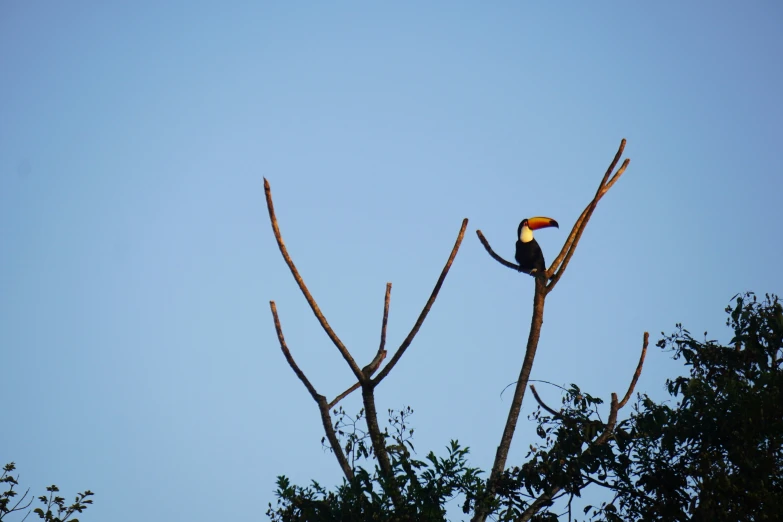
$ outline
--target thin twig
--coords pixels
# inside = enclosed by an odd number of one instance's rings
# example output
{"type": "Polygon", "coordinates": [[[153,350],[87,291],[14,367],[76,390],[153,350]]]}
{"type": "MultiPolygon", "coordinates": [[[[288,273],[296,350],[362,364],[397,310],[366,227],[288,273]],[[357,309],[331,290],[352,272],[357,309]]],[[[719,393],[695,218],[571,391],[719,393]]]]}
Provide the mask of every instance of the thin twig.
{"type": "Polygon", "coordinates": [[[644,332],[642,350],[638,364],[628,389],[623,399],[619,404],[619,408],[623,408],[630,398],[641,374],[648,346],[649,336],[649,332],[644,332]]]}
{"type": "Polygon", "coordinates": [[[286,249],[278,224],[274,209],[270,185],[267,179],[264,177],[264,184],[265,194],[270,220],[279,249],[294,278],[316,317],[324,330],[340,352],[350,367],[357,379],[361,381],[363,377],[360,369],[348,350],[330,326],[304,282],[286,249]]]}
{"type": "Polygon", "coordinates": [[[469,220],[465,218],[462,223],[461,228],[450,255],[427,302],[421,312],[416,322],[408,335],[394,354],[390,361],[372,381],[374,386],[384,379],[398,362],[415,337],[429,312],[433,304],[448,273],[461,244],[469,220]]]}

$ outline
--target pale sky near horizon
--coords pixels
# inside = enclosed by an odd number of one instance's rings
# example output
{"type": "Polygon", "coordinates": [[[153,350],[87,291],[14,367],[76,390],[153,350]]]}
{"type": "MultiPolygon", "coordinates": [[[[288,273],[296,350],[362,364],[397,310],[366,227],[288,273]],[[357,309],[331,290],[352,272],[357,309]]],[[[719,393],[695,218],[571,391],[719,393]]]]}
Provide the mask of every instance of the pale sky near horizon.
{"type": "MultiPolygon", "coordinates": [[[[602,398],[625,391],[637,361],[644,330],[656,341],[680,322],[694,334],[729,341],[723,309],[738,291],[783,293],[780,152],[783,141],[783,7],[777,2],[581,3],[558,8],[530,2],[275,3],[267,2],[0,2],[0,345],[5,420],[0,436],[0,461],[16,461],[23,484],[37,494],[55,482],[68,497],[89,487],[96,502],[80,519],[86,521],[262,519],[280,473],[303,485],[313,478],[330,487],[341,478],[337,462],[321,448],[322,429],[315,405],[280,353],[267,302],[275,299],[290,350],[319,391],[331,398],[351,384],[351,373],[314,318],[277,250],[266,213],[262,177],[269,179],[287,248],[335,331],[363,366],[377,349],[385,284],[393,281],[388,340],[390,350],[404,339],[433,287],[465,217],[470,219],[464,243],[434,307],[414,343],[377,392],[379,410],[413,406],[416,449],[441,454],[451,438],[471,447],[471,464],[489,470],[512,396],[500,392],[517,378],[529,325],[533,281],[494,262],[475,237],[480,228],[498,253],[512,260],[517,225],[522,218],[545,214],[562,226],[535,233],[550,262],[593,193],[623,137],[631,167],[601,202],[563,279],[549,298],[533,378],[581,388],[602,398]]],[[[664,400],[664,380],[683,368],[653,346],[636,390],[664,400]]],[[[508,464],[519,464],[536,436],[528,396],[508,464]]],[[[559,405],[559,389],[540,385],[545,400],[559,405]]],[[[350,413],[360,409],[359,396],[342,403],[350,413]]]]}

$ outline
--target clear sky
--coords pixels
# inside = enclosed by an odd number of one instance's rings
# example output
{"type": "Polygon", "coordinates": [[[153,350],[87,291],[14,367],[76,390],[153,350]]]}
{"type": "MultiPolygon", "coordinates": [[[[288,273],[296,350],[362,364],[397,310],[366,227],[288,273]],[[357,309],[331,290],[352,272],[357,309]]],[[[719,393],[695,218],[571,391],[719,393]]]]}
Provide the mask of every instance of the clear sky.
{"type": "MultiPolygon", "coordinates": [[[[287,247],[334,329],[363,365],[377,348],[385,282],[393,281],[388,343],[399,346],[427,298],[465,217],[471,219],[465,241],[433,310],[412,347],[377,392],[379,410],[413,406],[417,449],[440,451],[453,437],[472,448],[472,465],[490,468],[511,398],[500,390],[517,379],[529,323],[533,280],[494,263],[474,236],[478,227],[501,254],[512,259],[517,225],[523,217],[546,214],[562,225],[535,235],[551,261],[595,190],[622,137],[628,139],[629,170],[601,202],[564,277],[549,299],[533,378],[579,386],[604,399],[627,388],[645,329],[656,340],[680,321],[695,334],[729,341],[722,310],[737,291],[783,292],[781,224],[783,117],[783,9],[779,2],[578,2],[557,8],[537,2],[0,2],[0,338],[3,409],[0,462],[14,461],[35,493],[56,482],[68,495],[90,487],[97,498],[83,520],[257,520],[273,496],[275,475],[332,485],[341,477],[335,459],[321,448],[322,429],[315,404],[284,361],[277,343],[267,301],[276,300],[289,347],[320,392],[332,397],[352,383],[350,372],[316,322],[277,251],[264,204],[262,177],[269,178],[287,247]]],[[[637,389],[662,400],[664,379],[680,366],[653,348],[637,389]]],[[[508,464],[519,463],[535,435],[532,423],[521,422],[508,464]]],[[[559,389],[540,385],[544,398],[558,405],[559,389]]],[[[343,403],[357,412],[358,396],[343,403]]],[[[522,420],[534,409],[526,399],[522,420]]]]}

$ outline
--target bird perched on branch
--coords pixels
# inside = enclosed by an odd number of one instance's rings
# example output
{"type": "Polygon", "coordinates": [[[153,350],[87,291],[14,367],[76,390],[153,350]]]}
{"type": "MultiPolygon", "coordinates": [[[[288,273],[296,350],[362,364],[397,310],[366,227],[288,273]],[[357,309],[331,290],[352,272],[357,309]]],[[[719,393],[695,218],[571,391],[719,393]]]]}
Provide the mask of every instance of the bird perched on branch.
{"type": "Polygon", "coordinates": [[[533,217],[523,220],[519,225],[517,235],[515,258],[520,267],[521,271],[531,274],[541,273],[546,270],[546,266],[543,254],[539,245],[533,237],[533,230],[549,227],[559,227],[558,223],[553,219],[545,217],[533,217]]]}

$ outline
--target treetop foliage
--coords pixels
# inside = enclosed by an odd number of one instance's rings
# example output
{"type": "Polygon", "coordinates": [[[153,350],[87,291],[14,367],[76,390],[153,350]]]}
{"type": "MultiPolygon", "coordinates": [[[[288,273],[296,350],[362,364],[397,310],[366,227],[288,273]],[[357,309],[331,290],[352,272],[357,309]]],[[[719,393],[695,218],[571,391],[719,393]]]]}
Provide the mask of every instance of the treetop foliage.
{"type": "MultiPolygon", "coordinates": [[[[44,507],[38,507],[32,510],[39,518],[49,522],[79,522],[79,518],[70,518],[75,513],[82,513],[93,501],[90,497],[95,495],[89,490],[77,494],[73,503],[68,505],[63,497],[58,496],[59,488],[54,484],[46,488],[48,494],[37,497],[44,507]]],[[[7,484],[8,489],[0,493],[0,520],[11,514],[27,510],[33,502],[33,498],[28,499],[29,487],[16,502],[12,504],[12,500],[19,494],[14,488],[18,486],[18,474],[15,478],[12,473],[16,468],[15,463],[11,462],[4,466],[2,475],[0,475],[0,484],[7,484]]],[[[26,519],[30,512],[28,512],[22,520],[26,519]]]]}
{"type": "MultiPolygon", "coordinates": [[[[537,425],[538,443],[532,445],[523,462],[505,469],[488,510],[496,520],[558,520],[566,514],[571,521],[581,514],[593,521],[770,521],[783,519],[783,307],[775,295],[759,300],[752,292],[735,296],[726,311],[733,336],[727,346],[706,338],[698,340],[678,323],[675,333],[663,336],[657,346],[683,362],[687,373],[667,380],[666,388],[673,400],[657,403],[645,394],[638,394],[632,413],[605,435],[608,423],[601,418],[599,408],[604,402],[572,384],[565,392],[559,411],[542,404],[530,417],[537,425]],[[588,486],[606,490],[611,498],[599,506],[573,506],[588,486]]],[[[373,458],[372,446],[365,443],[367,435],[357,427],[362,414],[348,421],[341,409],[335,427],[344,441],[346,453],[359,457],[351,459],[357,477],[354,483],[345,482],[332,493],[314,482],[307,487],[292,486],[285,477],[278,477],[278,509],[269,508],[268,514],[273,521],[366,520],[446,520],[446,502],[458,497],[465,513],[469,513],[484,496],[482,473],[467,464],[468,450],[452,440],[443,459],[430,452],[422,462],[412,457],[412,434],[407,421],[413,410],[407,409],[397,414],[390,412],[391,434],[384,432],[395,472],[393,482],[386,481],[376,466],[370,470],[357,463],[373,458]],[[396,509],[387,491],[394,487],[403,494],[405,509],[396,509]]]]}

